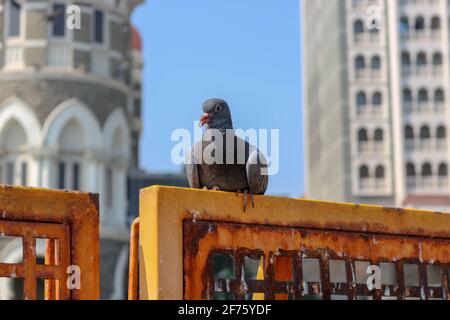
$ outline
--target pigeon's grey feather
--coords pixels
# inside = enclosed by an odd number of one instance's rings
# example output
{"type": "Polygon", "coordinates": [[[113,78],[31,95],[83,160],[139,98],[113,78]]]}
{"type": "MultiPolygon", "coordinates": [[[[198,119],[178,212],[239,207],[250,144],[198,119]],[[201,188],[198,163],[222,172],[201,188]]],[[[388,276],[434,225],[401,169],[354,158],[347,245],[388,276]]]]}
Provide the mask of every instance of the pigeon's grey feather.
{"type": "Polygon", "coordinates": [[[186,173],[190,187],[193,188],[202,188],[199,177],[197,164],[195,163],[194,154],[194,147],[188,155],[188,158],[186,162],[186,173]]]}
{"type": "Polygon", "coordinates": [[[264,194],[268,185],[267,167],[266,158],[257,148],[246,141],[236,136],[232,127],[231,113],[226,102],[220,99],[212,99],[205,102],[203,106],[203,111],[211,116],[201,141],[197,142],[189,154],[189,160],[186,166],[186,171],[190,186],[193,188],[201,188],[206,187],[210,189],[217,187],[222,191],[230,191],[234,192],[247,190],[254,194],[264,194]],[[204,159],[205,154],[212,154],[214,159],[219,161],[209,162],[204,159]],[[219,132],[218,137],[211,138],[211,135],[207,136],[215,129],[215,133],[219,132]],[[223,153],[216,156],[215,152],[222,152],[223,149],[223,153]],[[227,149],[230,145],[234,146],[232,150],[227,149]]]}
{"type": "Polygon", "coordinates": [[[250,188],[253,194],[264,194],[267,188],[268,184],[268,174],[267,161],[265,157],[258,149],[254,148],[250,153],[250,155],[246,165],[247,180],[250,188]]]}

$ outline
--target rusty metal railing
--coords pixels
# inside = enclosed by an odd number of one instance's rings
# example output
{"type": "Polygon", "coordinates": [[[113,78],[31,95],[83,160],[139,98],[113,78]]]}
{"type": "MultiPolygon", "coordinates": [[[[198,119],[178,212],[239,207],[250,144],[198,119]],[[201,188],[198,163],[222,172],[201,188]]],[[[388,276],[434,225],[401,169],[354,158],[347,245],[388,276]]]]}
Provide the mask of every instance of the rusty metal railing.
{"type": "Polygon", "coordinates": [[[141,191],[140,208],[139,298],[144,299],[372,299],[449,299],[450,231],[450,214],[367,206],[270,197],[256,197],[256,207],[243,212],[241,199],[229,193],[162,187],[152,187],[141,191]],[[377,266],[381,271],[381,288],[368,288],[366,271],[368,266],[377,266]]]}
{"type": "Polygon", "coordinates": [[[23,258],[22,263],[0,263],[0,277],[11,278],[23,278],[24,288],[24,299],[37,299],[37,279],[44,279],[45,287],[45,299],[99,299],[99,230],[98,197],[92,194],[19,187],[0,186],[0,235],[18,237],[22,238],[23,258]],[[37,239],[46,239],[45,261],[42,265],[37,262],[36,245],[37,239]],[[72,268],[76,268],[80,271],[73,287],[69,285],[72,268]],[[80,287],[75,283],[79,281],[80,287]]]}
{"type": "Polygon", "coordinates": [[[131,227],[130,238],[130,248],[129,267],[128,300],[138,300],[138,266],[139,244],[139,218],[136,218],[133,222],[131,227]]]}

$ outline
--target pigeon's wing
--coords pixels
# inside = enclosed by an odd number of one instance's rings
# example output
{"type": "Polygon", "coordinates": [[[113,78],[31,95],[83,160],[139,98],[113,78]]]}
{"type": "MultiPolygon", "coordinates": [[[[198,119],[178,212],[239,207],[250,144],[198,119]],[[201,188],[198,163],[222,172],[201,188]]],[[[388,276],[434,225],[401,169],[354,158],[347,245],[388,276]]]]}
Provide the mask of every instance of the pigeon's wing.
{"type": "Polygon", "coordinates": [[[201,189],[202,187],[200,181],[197,162],[196,163],[195,156],[195,147],[191,149],[191,150],[187,156],[186,167],[186,173],[190,187],[192,188],[196,188],[201,189]]]}
{"type": "Polygon", "coordinates": [[[255,147],[251,147],[249,153],[249,157],[246,164],[246,170],[247,178],[250,190],[253,194],[265,194],[268,184],[268,169],[266,157],[255,147]]]}

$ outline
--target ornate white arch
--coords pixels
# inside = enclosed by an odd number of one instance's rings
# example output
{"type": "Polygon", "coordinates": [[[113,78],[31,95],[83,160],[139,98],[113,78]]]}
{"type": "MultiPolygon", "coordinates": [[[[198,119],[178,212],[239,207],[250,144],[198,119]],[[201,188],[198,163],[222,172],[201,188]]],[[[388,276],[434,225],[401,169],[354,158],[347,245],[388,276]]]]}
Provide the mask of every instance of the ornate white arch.
{"type": "Polygon", "coordinates": [[[120,129],[122,136],[121,138],[124,143],[121,147],[121,153],[129,159],[131,142],[129,125],[128,124],[127,118],[122,108],[118,107],[109,115],[104,125],[103,132],[103,140],[105,144],[105,148],[110,152],[112,151],[114,144],[113,138],[114,140],[116,130],[120,129]]]}
{"type": "Polygon", "coordinates": [[[68,122],[74,119],[78,121],[83,130],[83,132],[88,139],[86,139],[86,148],[93,150],[100,150],[102,146],[101,128],[99,122],[93,112],[83,103],[76,98],[72,98],[63,102],[55,108],[45,121],[42,132],[42,139],[41,143],[46,146],[57,147],[60,134],[63,129],[68,122]]]}
{"type": "Polygon", "coordinates": [[[35,147],[39,145],[41,136],[41,131],[39,122],[37,117],[33,109],[29,107],[26,103],[19,99],[15,97],[11,97],[4,101],[0,106],[0,137],[1,137],[6,126],[11,120],[16,120],[20,125],[23,129],[26,134],[27,140],[27,144],[30,146],[35,147]]]}

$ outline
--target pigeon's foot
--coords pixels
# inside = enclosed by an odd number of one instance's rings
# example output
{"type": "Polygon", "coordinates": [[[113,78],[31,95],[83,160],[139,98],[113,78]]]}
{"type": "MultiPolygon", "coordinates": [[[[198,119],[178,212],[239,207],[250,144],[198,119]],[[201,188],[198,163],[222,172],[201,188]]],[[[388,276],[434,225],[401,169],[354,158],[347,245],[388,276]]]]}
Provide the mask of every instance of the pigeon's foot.
{"type": "Polygon", "coordinates": [[[245,213],[247,208],[248,202],[248,198],[250,198],[251,204],[253,209],[255,207],[254,200],[254,196],[252,192],[248,190],[244,190],[243,193],[242,190],[237,190],[236,192],[236,196],[239,196],[240,193],[242,193],[244,194],[244,199],[243,208],[245,213]]]}

